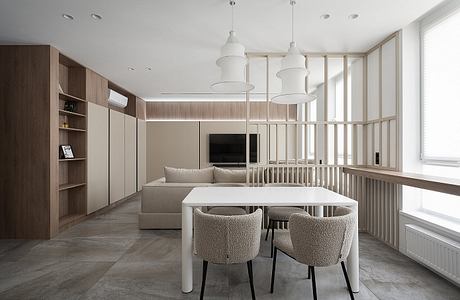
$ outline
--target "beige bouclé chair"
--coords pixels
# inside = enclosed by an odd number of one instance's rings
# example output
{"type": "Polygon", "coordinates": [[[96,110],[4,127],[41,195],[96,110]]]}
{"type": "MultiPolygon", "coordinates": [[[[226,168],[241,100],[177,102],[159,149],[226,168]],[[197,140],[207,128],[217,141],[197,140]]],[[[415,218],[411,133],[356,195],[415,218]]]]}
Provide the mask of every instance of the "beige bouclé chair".
{"type": "MultiPolygon", "coordinates": [[[[308,214],[303,208],[297,207],[268,207],[268,217],[269,221],[266,233],[265,240],[267,240],[270,229],[272,230],[271,243],[271,252],[270,257],[273,257],[273,247],[274,233],[275,223],[288,223],[291,215],[294,213],[308,214]]],[[[267,187],[305,187],[301,184],[291,183],[272,183],[264,185],[267,187]]]]}
{"type": "Polygon", "coordinates": [[[351,300],[354,299],[344,262],[349,254],[353,238],[354,230],[357,220],[356,212],[349,208],[343,207],[337,207],[333,217],[313,217],[309,215],[299,214],[293,214],[289,220],[290,227],[289,232],[284,233],[277,236],[274,241],[274,251],[272,271],[271,287],[270,292],[273,294],[275,274],[277,250],[280,250],[300,263],[308,265],[308,269],[309,279],[311,274],[313,294],[314,299],[317,299],[315,271],[315,267],[323,267],[335,265],[340,262],[351,300]]]}
{"type": "Polygon", "coordinates": [[[255,299],[255,294],[253,282],[252,261],[259,253],[262,216],[262,211],[259,209],[251,214],[230,216],[214,215],[204,213],[200,210],[196,208],[194,220],[195,224],[194,228],[195,248],[196,255],[203,259],[203,273],[200,299],[203,299],[204,294],[208,262],[216,264],[234,264],[247,263],[252,299],[255,299]]]}

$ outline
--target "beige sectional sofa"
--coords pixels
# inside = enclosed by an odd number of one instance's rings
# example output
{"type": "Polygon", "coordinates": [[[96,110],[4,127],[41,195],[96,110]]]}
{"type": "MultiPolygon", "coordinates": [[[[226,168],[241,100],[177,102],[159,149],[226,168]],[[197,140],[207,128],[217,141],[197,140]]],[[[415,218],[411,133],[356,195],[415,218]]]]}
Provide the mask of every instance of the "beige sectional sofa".
{"type": "Polygon", "coordinates": [[[180,169],[165,167],[165,177],[159,179],[151,182],[144,185],[142,190],[141,211],[139,214],[139,225],[140,229],[181,229],[181,205],[183,200],[194,187],[205,186],[210,186],[217,183],[246,183],[246,170],[233,170],[214,167],[202,169],[180,169]]]}

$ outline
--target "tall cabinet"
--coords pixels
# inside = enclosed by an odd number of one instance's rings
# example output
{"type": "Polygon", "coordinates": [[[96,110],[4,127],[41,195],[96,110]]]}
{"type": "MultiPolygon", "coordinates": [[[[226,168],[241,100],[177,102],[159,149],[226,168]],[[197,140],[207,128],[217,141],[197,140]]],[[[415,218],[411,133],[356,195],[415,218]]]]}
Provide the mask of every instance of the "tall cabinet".
{"type": "Polygon", "coordinates": [[[2,168],[0,186],[0,238],[48,239],[99,210],[136,192],[140,163],[138,159],[139,143],[146,144],[139,138],[137,123],[139,119],[145,120],[145,101],[113,84],[102,76],[60,53],[51,46],[1,46],[0,48],[0,95],[2,106],[0,117],[2,125],[0,154],[2,168]],[[107,102],[109,86],[128,96],[128,107],[122,109],[111,107],[107,102]],[[73,154],[65,158],[60,146],[70,146],[73,154]]]}

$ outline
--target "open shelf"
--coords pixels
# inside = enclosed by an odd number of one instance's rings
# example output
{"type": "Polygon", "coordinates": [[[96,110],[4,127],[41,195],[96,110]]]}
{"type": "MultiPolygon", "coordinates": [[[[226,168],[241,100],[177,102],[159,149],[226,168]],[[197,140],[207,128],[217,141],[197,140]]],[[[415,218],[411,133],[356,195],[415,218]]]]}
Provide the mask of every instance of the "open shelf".
{"type": "Polygon", "coordinates": [[[67,111],[62,109],[59,109],[59,113],[63,115],[73,116],[78,117],[84,117],[82,118],[86,117],[86,115],[74,112],[67,111]]]}
{"type": "Polygon", "coordinates": [[[86,103],[87,101],[81,98],[74,96],[73,96],[69,94],[60,92],[59,95],[60,98],[64,100],[71,101],[75,101],[84,102],[86,103]]]}
{"type": "Polygon", "coordinates": [[[66,159],[59,159],[59,162],[63,162],[78,161],[83,161],[87,159],[83,157],[79,157],[81,158],[66,159]]]}
{"type": "Polygon", "coordinates": [[[81,132],[86,132],[86,130],[85,129],[73,128],[69,127],[67,128],[63,127],[59,127],[60,130],[74,131],[81,132]]]}
{"type": "Polygon", "coordinates": [[[59,187],[59,191],[62,191],[71,189],[84,186],[87,184],[85,183],[68,183],[66,184],[60,184],[59,187]]]}
{"type": "Polygon", "coordinates": [[[69,215],[65,215],[59,218],[59,225],[60,227],[65,226],[69,224],[77,221],[85,217],[87,215],[83,214],[71,214],[69,215]]]}

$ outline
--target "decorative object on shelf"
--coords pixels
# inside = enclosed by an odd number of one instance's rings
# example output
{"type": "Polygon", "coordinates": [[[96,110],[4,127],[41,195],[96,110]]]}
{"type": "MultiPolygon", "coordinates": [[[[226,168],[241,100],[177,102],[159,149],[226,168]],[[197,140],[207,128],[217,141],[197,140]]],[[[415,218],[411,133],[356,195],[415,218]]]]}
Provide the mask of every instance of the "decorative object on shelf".
{"type": "Polygon", "coordinates": [[[239,43],[236,37],[236,34],[233,28],[233,12],[235,1],[231,0],[229,3],[232,9],[232,27],[225,45],[221,49],[221,57],[215,62],[221,69],[221,80],[211,85],[211,87],[214,91],[224,93],[236,93],[247,92],[254,89],[254,85],[246,82],[245,77],[245,68],[248,62],[245,53],[245,47],[239,43]]]}
{"type": "Polygon", "coordinates": [[[58,85],[58,90],[60,93],[64,93],[64,92],[60,83],[58,85]]]}
{"type": "Polygon", "coordinates": [[[75,158],[73,153],[71,145],[60,145],[59,147],[60,159],[73,159],[75,158]]]}
{"type": "Polygon", "coordinates": [[[309,75],[309,72],[305,66],[305,58],[296,46],[294,39],[294,7],[296,3],[294,0],[290,0],[290,4],[292,8],[291,14],[292,18],[292,33],[290,47],[286,56],[281,60],[281,70],[275,75],[282,80],[282,93],[272,98],[272,102],[280,104],[298,104],[312,101],[316,99],[316,95],[306,93],[305,77],[309,75]]]}
{"type": "Polygon", "coordinates": [[[69,128],[69,124],[67,122],[63,122],[62,127],[65,128],[69,128]]]}
{"type": "Polygon", "coordinates": [[[74,101],[66,101],[64,105],[64,110],[71,112],[75,112],[77,108],[77,103],[74,101]]]}

